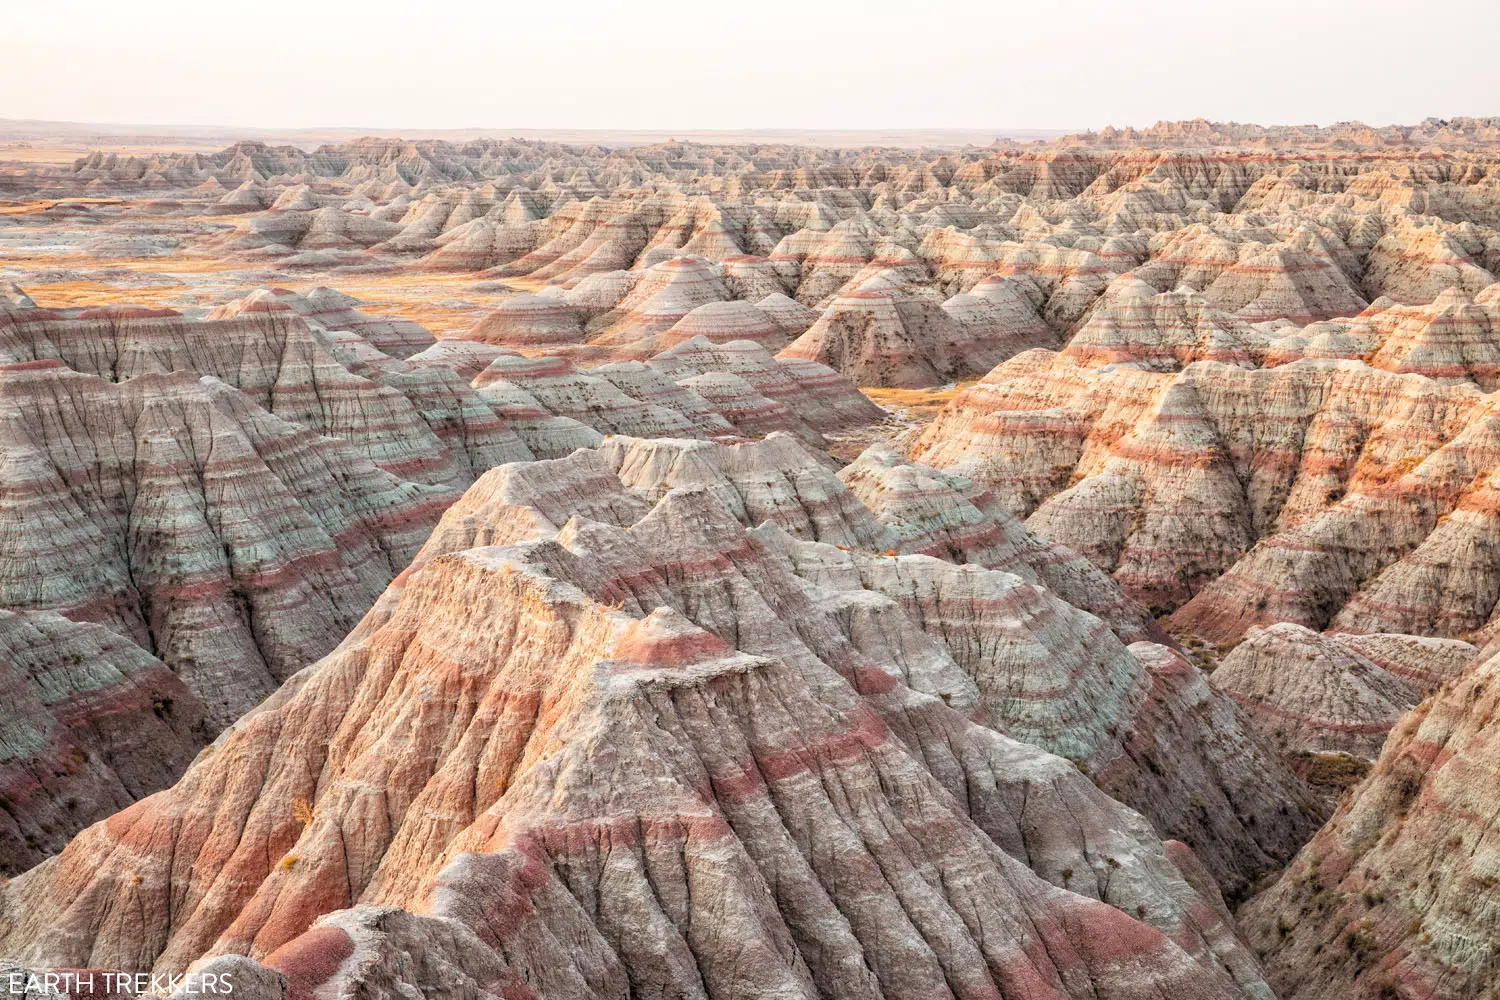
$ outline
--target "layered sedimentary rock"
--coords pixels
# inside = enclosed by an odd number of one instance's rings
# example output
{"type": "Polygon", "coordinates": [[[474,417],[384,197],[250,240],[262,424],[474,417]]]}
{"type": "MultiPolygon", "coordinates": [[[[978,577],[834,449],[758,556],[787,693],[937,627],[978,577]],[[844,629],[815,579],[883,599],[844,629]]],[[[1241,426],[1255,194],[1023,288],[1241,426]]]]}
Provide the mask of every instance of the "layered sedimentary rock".
{"type": "MultiPolygon", "coordinates": [[[[676,487],[706,487],[742,524],[774,526],[769,540],[788,553],[799,575],[825,587],[879,591],[902,602],[922,628],[939,638],[980,689],[963,702],[971,709],[988,704],[990,725],[1090,766],[1103,787],[1151,817],[1160,829],[1193,843],[1217,876],[1233,884],[1296,845],[1296,830],[1309,830],[1316,814],[1304,791],[1244,728],[1227,699],[1209,690],[1198,672],[1173,654],[1158,656],[1152,641],[1128,652],[1103,623],[1008,572],[983,572],[984,556],[1052,582],[1102,615],[1125,640],[1165,638],[1147,616],[1064,549],[1035,542],[1018,529],[1004,542],[993,532],[955,532],[934,542],[911,508],[925,501],[965,517],[957,495],[968,484],[870,454],[844,472],[849,489],[786,435],[735,447],[685,442],[609,441],[602,450],[624,482],[653,501],[676,487]],[[1198,728],[1203,717],[1212,717],[1220,740],[1242,744],[1235,753],[1255,761],[1241,770],[1213,773],[1229,757],[1202,749],[1209,731],[1198,728]],[[1209,761],[1208,771],[1173,776],[1194,786],[1191,792],[1161,784],[1159,751],[1181,760],[1209,761]],[[1266,831],[1253,831],[1256,812],[1279,812],[1297,810],[1266,831]],[[1079,660],[1047,650],[1046,634],[1066,635],[1079,660]],[[946,561],[891,562],[899,552],[926,548],[946,561]],[[873,511],[858,500],[873,494],[883,499],[873,511]],[[791,540],[822,543],[822,549],[800,550],[791,540]],[[1151,739],[1129,742],[1122,733],[1152,733],[1151,739]],[[841,555],[845,549],[867,550],[871,558],[841,555]],[[969,572],[955,574],[949,560],[970,566],[969,572]],[[1035,684],[1034,703],[1022,692],[1035,684]]],[[[987,519],[981,512],[969,518],[971,529],[987,519]]],[[[1008,528],[996,516],[988,527],[1008,528]]]]}
{"type": "Polygon", "coordinates": [[[770,260],[793,290],[792,296],[803,304],[818,307],[825,305],[844,287],[853,283],[856,278],[873,270],[899,268],[910,276],[914,268],[920,268],[920,262],[910,250],[885,237],[869,219],[845,219],[825,229],[809,228],[791,234],[784,238],[771,253],[770,260]]]}
{"type": "Polygon", "coordinates": [[[17,299],[0,316],[0,380],[5,396],[0,433],[7,471],[0,486],[6,541],[0,545],[0,606],[14,610],[5,627],[34,648],[11,651],[0,695],[16,714],[3,770],[7,809],[0,863],[12,871],[37,863],[80,828],[173,781],[205,741],[272,692],[287,676],[331,650],[413,555],[459,487],[494,463],[531,454],[456,373],[395,360],[365,338],[408,354],[431,339],[421,327],[356,312],[348,298],[321,288],[308,296],[266,289],[234,301],[201,323],[161,309],[44,310],[17,299]]]}
{"type": "Polygon", "coordinates": [[[988,276],[964,291],[944,300],[943,309],[957,325],[961,336],[978,344],[987,345],[1009,356],[1034,347],[1056,346],[1057,336],[1037,311],[1044,298],[1036,283],[1028,279],[995,274],[988,276]]]}
{"type": "Polygon", "coordinates": [[[1476,659],[1481,652],[1471,644],[1457,640],[1389,633],[1334,633],[1333,638],[1403,681],[1420,696],[1430,695],[1447,682],[1457,679],[1476,659]]]}
{"type": "Polygon", "coordinates": [[[230,318],[248,313],[288,311],[299,316],[311,326],[329,331],[343,331],[356,335],[386,355],[404,359],[434,344],[433,336],[418,323],[400,318],[368,314],[357,310],[358,300],[327,287],[318,287],[303,295],[281,288],[263,288],[217,307],[208,314],[209,319],[230,318]]]}
{"type": "Polygon", "coordinates": [[[1129,273],[1114,280],[1069,343],[1063,352],[1082,366],[1095,367],[1117,363],[1137,363],[1154,370],[1174,371],[1195,360],[1213,360],[1248,366],[1256,355],[1263,353],[1257,337],[1247,325],[1209,304],[1206,298],[1191,291],[1157,292],[1155,288],[1129,273]]]}
{"type": "Polygon", "coordinates": [[[562,358],[528,358],[502,355],[496,358],[476,380],[486,398],[496,391],[497,382],[518,387],[545,406],[552,415],[572,419],[592,427],[605,435],[619,433],[646,436],[696,436],[700,431],[679,411],[628,395],[612,382],[574,367],[562,358]]]}
{"type": "Polygon", "coordinates": [[[470,383],[499,356],[515,356],[518,352],[505,348],[469,340],[449,339],[440,341],[411,358],[415,363],[449,369],[470,383]]]}
{"type": "Polygon", "coordinates": [[[505,265],[524,256],[535,249],[539,228],[535,212],[524,200],[513,196],[481,217],[449,226],[449,217],[440,224],[447,227],[431,241],[437,246],[422,259],[422,264],[429,269],[441,271],[480,271],[505,265]]]}
{"type": "MultiPolygon", "coordinates": [[[[416,990],[529,988],[543,995],[576,995],[591,982],[645,982],[725,996],[926,996],[935,980],[1042,996],[1270,996],[1191,853],[1159,837],[1066,762],[977,723],[929,692],[967,677],[946,644],[904,615],[902,600],[860,587],[857,593],[798,576],[788,547],[912,572],[986,576],[1049,601],[1012,575],[920,557],[846,553],[771,525],[748,532],[711,487],[673,488],[651,507],[614,478],[604,455],[584,451],[562,461],[504,466],[488,474],[448,513],[416,564],[347,643],[225,734],[175,788],[91,829],[51,862],[0,890],[0,947],[28,962],[179,969],[205,954],[247,954],[273,971],[246,978],[323,990],[403,981],[416,990]],[[190,904],[146,906],[155,894],[184,892],[190,904]],[[114,920],[137,899],[145,919],[114,920]]],[[[1143,658],[1156,678],[1179,670],[1165,648],[1116,646],[1113,657],[1143,658]]],[[[752,469],[725,449],[713,464],[727,475],[752,469]]]]}
{"type": "Polygon", "coordinates": [[[1207,303],[1245,320],[1256,321],[1280,318],[1302,323],[1358,313],[1367,304],[1333,260],[1290,248],[1274,247],[1264,249],[1244,247],[1234,262],[1203,291],[1207,303]]]}
{"type": "Polygon", "coordinates": [[[505,300],[464,335],[464,339],[511,348],[534,348],[581,342],[583,338],[583,316],[560,296],[520,295],[505,300]]]}
{"type": "Polygon", "coordinates": [[[882,410],[857,390],[848,378],[824,365],[804,359],[773,357],[761,346],[747,340],[716,345],[705,338],[695,338],[665,350],[649,360],[651,366],[678,380],[724,371],[739,377],[761,395],[786,406],[794,415],[816,431],[835,432],[880,420],[884,415],[882,410]]]}
{"type": "Polygon", "coordinates": [[[725,343],[742,340],[755,342],[773,352],[785,346],[789,338],[781,321],[750,303],[742,301],[715,301],[706,303],[693,309],[672,326],[661,338],[663,346],[670,346],[701,336],[715,343],[725,343]]]}
{"type": "Polygon", "coordinates": [[[682,379],[678,382],[683,388],[703,398],[746,436],[757,437],[779,431],[796,433],[806,438],[810,444],[821,447],[827,444],[822,435],[805,422],[787,405],[763,395],[747,380],[731,372],[711,371],[703,374],[682,379]]]}
{"type": "Polygon", "coordinates": [[[1410,686],[1334,636],[1324,636],[1289,622],[1253,630],[1219,665],[1212,676],[1213,686],[1230,694],[1245,709],[1254,726],[1280,746],[1293,750],[1344,753],[1373,760],[1402,712],[1416,705],[1417,696],[1410,686]]]}
{"type": "Polygon", "coordinates": [[[951,307],[940,298],[907,286],[889,270],[882,270],[851,290],[840,293],[806,332],[783,351],[780,356],[817,361],[844,373],[860,385],[908,387],[938,385],[959,378],[978,376],[1045,334],[1034,316],[1014,327],[1004,321],[985,317],[966,300],[951,307]]]}
{"type": "MultiPolygon", "coordinates": [[[[10,364],[55,361],[79,371],[119,381],[148,373],[188,371],[221,379],[273,414],[350,443],[383,468],[401,477],[461,488],[490,466],[529,456],[524,446],[451,370],[392,359],[352,331],[333,332],[305,321],[300,312],[332,296],[302,300],[298,308],[287,304],[287,296],[257,293],[226,308],[221,318],[193,322],[171,311],[119,308],[75,311],[9,308],[0,313],[0,360],[10,364]]],[[[318,315],[327,320],[332,310],[325,308],[318,315]]]]}
{"type": "Polygon", "coordinates": [[[53,611],[108,627],[163,660],[201,701],[204,716],[216,731],[256,704],[292,673],[330,651],[411,558],[456,492],[398,479],[377,467],[348,444],[272,415],[220,380],[183,373],[141,375],[117,384],[43,360],[1,368],[0,434],[7,473],[1,483],[0,606],[53,611]]]}
{"type": "Polygon", "coordinates": [[[1279,996],[1295,999],[1334,995],[1454,998],[1482,997],[1493,991],[1493,834],[1495,757],[1496,661],[1491,657],[1401,719],[1371,773],[1276,882],[1241,911],[1241,923],[1266,956],[1279,996]]]}
{"type": "Polygon", "coordinates": [[[591,369],[591,373],[608,381],[627,395],[681,413],[695,429],[695,433],[711,438],[742,435],[744,430],[731,421],[726,413],[709,400],[648,362],[627,361],[604,365],[591,369]]]}
{"type": "Polygon", "coordinates": [[[1372,293],[1387,296],[1399,302],[1414,304],[1432,301],[1447,289],[1455,288],[1473,296],[1496,281],[1495,263],[1485,268],[1482,257],[1476,262],[1474,233],[1465,234],[1434,219],[1398,219],[1369,251],[1365,283],[1372,293]]]}
{"type": "Polygon", "coordinates": [[[789,339],[794,339],[806,330],[819,316],[818,311],[797,302],[782,292],[774,292],[755,303],[758,310],[772,319],[789,339]]]}
{"type": "Polygon", "coordinates": [[[796,537],[848,547],[885,551],[895,542],[889,531],[806,445],[787,433],[773,434],[761,442],[724,446],[712,442],[614,439],[599,450],[621,483],[654,504],[675,488],[705,489],[712,493],[718,503],[747,528],[772,523],[796,537]]]}
{"type": "MultiPolygon", "coordinates": [[[[588,325],[580,337],[567,316],[547,319],[541,332],[501,310],[492,335],[571,342],[586,358],[643,359],[663,347],[655,339],[689,310],[710,302],[789,302],[821,312],[836,302],[830,325],[862,324],[860,288],[883,274],[905,303],[941,304],[958,328],[957,340],[925,358],[883,319],[851,364],[871,368],[882,355],[900,356],[905,378],[967,378],[944,365],[984,371],[1005,354],[1070,338],[1116,276],[1130,272],[1163,295],[1193,294],[1229,322],[1280,329],[1343,321],[1381,298],[1407,306],[1430,303],[1448,290],[1473,298],[1495,282],[1500,246],[1489,125],[1269,130],[1198,122],[1069,137],[1052,144],[979,146],[957,150],[800,148],[772,142],[749,147],[688,142],[613,148],[511,140],[456,143],[369,139],[308,150],[241,143],[210,156],[89,157],[69,168],[29,167],[7,178],[12,187],[42,196],[115,193],[142,203],[57,202],[17,223],[46,229],[85,220],[99,252],[202,253],[314,273],[347,270],[474,273],[552,286],[588,325]],[[144,218],[230,212],[228,224],[136,230],[144,218]],[[986,305],[981,289],[1008,289],[986,305]],[[1434,157],[1430,142],[1452,143],[1434,157]]],[[[1159,328],[1138,330],[1152,352],[1183,353],[1159,328]]],[[[1192,324],[1208,336],[1199,357],[1237,348],[1217,342],[1216,319],[1192,324]]],[[[787,312],[786,336],[799,338],[817,318],[787,312]]],[[[904,319],[922,330],[945,326],[936,316],[904,319]]]]}
{"type": "Polygon", "coordinates": [[[1500,593],[1488,564],[1494,521],[1491,478],[1500,459],[1490,401],[1472,383],[1450,384],[1373,369],[1359,362],[1306,360],[1259,370],[1213,362],[1193,362],[1178,373],[1152,373],[1138,364],[1091,369],[1067,357],[1032,351],[1005,364],[958,397],[909,448],[914,460],[965,475],[988,488],[1039,536],[1065,544],[1115,576],[1127,594],[1214,642],[1234,639],[1252,625],[1291,620],[1310,628],[1460,637],[1489,628],[1500,593]]]}
{"type": "Polygon", "coordinates": [[[1373,367],[1399,372],[1414,372],[1442,381],[1472,381],[1488,392],[1500,385],[1500,307],[1500,288],[1494,288],[1477,302],[1459,289],[1449,288],[1425,306],[1403,307],[1387,301],[1387,309],[1366,312],[1366,321],[1349,332],[1371,342],[1366,356],[1373,367]]]}
{"type": "Polygon", "coordinates": [[[1373,367],[1396,372],[1420,374],[1445,383],[1474,382],[1487,392],[1495,389],[1499,375],[1500,337],[1495,331],[1500,320],[1500,285],[1493,285],[1475,298],[1456,288],[1447,288],[1428,304],[1404,305],[1382,296],[1357,316],[1350,319],[1315,323],[1302,328],[1283,326],[1275,330],[1276,338],[1265,347],[1266,364],[1283,364],[1305,357],[1364,360],[1373,367]]]}
{"type": "MultiPolygon", "coordinates": [[[[878,593],[897,602],[926,634],[939,641],[974,689],[947,690],[950,678],[908,680],[981,718],[991,727],[1074,760],[1101,788],[1145,813],[1165,834],[1187,840],[1222,883],[1239,889],[1246,874],[1274,864],[1316,824],[1317,812],[1303,788],[1243,726],[1232,703],[1207,687],[1198,671],[1168,648],[1145,641],[1127,649],[1102,622],[1009,574],[922,557],[898,557],[847,553],[834,546],[794,541],[782,534],[776,538],[800,577],[827,589],[878,593]],[[1266,834],[1256,830],[1260,816],[1276,817],[1266,834]]],[[[863,595],[848,613],[861,634],[884,610],[863,595]]]]}
{"type": "Polygon", "coordinates": [[[708,303],[727,300],[730,296],[719,270],[712,262],[696,256],[674,256],[643,271],[633,283],[628,293],[608,312],[591,320],[591,327],[605,331],[590,339],[591,353],[605,352],[612,357],[647,357],[670,345],[662,336],[696,309],[708,303]]]}
{"type": "Polygon", "coordinates": [[[0,876],[15,875],[61,849],[81,828],[176,780],[209,735],[204,724],[202,704],[170,669],[135,644],[100,625],[70,621],[52,612],[0,612],[0,748],[0,876]]]}
{"type": "MultiPolygon", "coordinates": [[[[593,447],[605,435],[705,438],[752,438],[787,430],[817,447],[826,444],[821,432],[845,431],[878,421],[885,414],[838,374],[816,364],[776,361],[761,346],[746,340],[716,346],[701,336],[646,361],[618,362],[584,370],[559,357],[531,358],[491,347],[487,366],[472,379],[479,396],[536,457],[560,457],[577,447],[593,447]]],[[[466,367],[472,363],[455,347],[455,357],[444,363],[433,353],[432,363],[466,367]]]]}
{"type": "Polygon", "coordinates": [[[1492,993],[1488,666],[1471,665],[1500,623],[1500,431],[1489,396],[1500,378],[1500,122],[1436,118],[1414,126],[1254,127],[1201,121],[951,149],[364,139],[310,149],[242,142],[217,154],[91,154],[72,164],[7,167],[0,281],[0,493],[0,701],[0,864],[30,868],[83,826],[174,780],[203,738],[238,719],[177,786],[106,819],[0,892],[0,951],[26,964],[228,970],[245,996],[859,996],[1272,997],[1224,907],[1294,855],[1341,793],[1348,797],[1289,872],[1240,913],[1282,996],[1447,998],[1492,993]],[[343,283],[433,321],[443,340],[328,289],[239,291],[281,273],[299,288],[343,283]],[[106,287],[179,309],[96,308],[106,287]],[[955,397],[926,431],[907,424],[955,397]]]}
{"type": "MultiPolygon", "coordinates": [[[[593,271],[560,294],[519,295],[505,300],[461,337],[532,352],[560,352],[588,360],[643,360],[664,349],[700,336],[717,344],[746,339],[776,351],[809,325],[815,315],[784,296],[775,282],[765,299],[771,311],[762,311],[754,301],[732,298],[730,268],[696,256],[671,256],[641,271],[593,271]]],[[[754,294],[754,288],[742,287],[738,291],[754,294]]]]}
{"type": "Polygon", "coordinates": [[[964,477],[908,462],[890,446],[874,445],[838,473],[856,497],[894,532],[900,551],[925,554],[963,564],[972,563],[1013,573],[1032,583],[1041,583],[1071,603],[1103,618],[1126,643],[1144,639],[1160,641],[1165,637],[1144,609],[1124,596],[1112,579],[1074,551],[1031,535],[991,493],[964,477]]]}

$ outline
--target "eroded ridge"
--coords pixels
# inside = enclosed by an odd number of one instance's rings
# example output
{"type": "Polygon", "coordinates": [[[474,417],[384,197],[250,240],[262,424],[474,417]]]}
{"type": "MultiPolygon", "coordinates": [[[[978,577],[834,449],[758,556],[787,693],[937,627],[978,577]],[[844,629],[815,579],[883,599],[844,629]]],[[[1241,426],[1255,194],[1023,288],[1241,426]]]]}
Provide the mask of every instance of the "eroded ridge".
{"type": "MultiPolygon", "coordinates": [[[[1045,619],[1088,615],[1004,571],[797,540],[793,513],[749,531],[723,497],[753,508],[754,448],[801,447],[785,444],[723,446],[678,442],[709,468],[653,503],[612,473],[666,461],[658,441],[492,470],[449,512],[414,566],[348,641],[226,732],[174,789],[133,806],[4,890],[0,942],[30,963],[183,968],[206,954],[245,954],[295,981],[316,966],[346,985],[399,981],[439,992],[438,967],[461,983],[572,996],[641,980],[716,995],[926,995],[935,977],[980,991],[1027,988],[1037,995],[1268,996],[1253,957],[1237,940],[1210,879],[1186,847],[1163,841],[1144,818],[1104,795],[1074,764],[1000,732],[1010,725],[1062,741],[1088,739],[1069,720],[1069,695],[1037,672],[1092,662],[1071,629],[1046,630],[1045,619]],[[1024,649],[982,664],[925,604],[921,588],[974,581],[996,605],[991,644],[1055,642],[1058,664],[1024,649]],[[1031,604],[1032,625],[1008,621],[1001,607],[1031,604]],[[424,953],[420,968],[393,961],[400,949],[424,953]],[[331,950],[358,963],[313,961],[331,950]]],[[[1190,665],[1164,646],[1125,647],[1093,618],[1082,643],[1113,643],[1103,669],[1128,705],[1190,665]]],[[[844,489],[814,462],[794,492],[804,531],[889,530],[844,489]]],[[[1128,755],[1101,745],[1092,753],[1103,769],[1128,755]]]]}

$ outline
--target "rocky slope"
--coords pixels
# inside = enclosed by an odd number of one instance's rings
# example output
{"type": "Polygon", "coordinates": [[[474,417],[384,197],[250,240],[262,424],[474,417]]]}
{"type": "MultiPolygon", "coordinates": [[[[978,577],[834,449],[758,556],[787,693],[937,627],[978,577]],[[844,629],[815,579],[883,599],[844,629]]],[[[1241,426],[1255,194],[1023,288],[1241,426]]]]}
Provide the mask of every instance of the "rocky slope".
{"type": "MultiPolygon", "coordinates": [[[[758,437],[778,431],[792,432],[814,446],[827,445],[823,433],[847,432],[880,421],[886,414],[833,370],[812,362],[778,361],[753,341],[732,341],[720,346],[699,335],[645,361],[616,362],[584,369],[560,357],[529,357],[490,346],[472,383],[480,397],[536,457],[561,457],[578,447],[593,447],[609,434],[725,439],[758,437]]],[[[456,353],[442,360],[432,351],[418,357],[468,374],[481,360],[456,353]]],[[[467,341],[448,340],[442,346],[452,352],[465,352],[467,341]]]]}
{"type": "Polygon", "coordinates": [[[928,386],[984,374],[1000,361],[1023,349],[1051,339],[1049,330],[1033,315],[1021,324],[987,316],[983,300],[967,295],[962,303],[948,302],[903,283],[892,271],[882,270],[834,298],[817,321],[779,356],[821,362],[849,375],[860,386],[928,386]]]}
{"type": "MultiPolygon", "coordinates": [[[[0,864],[16,872],[43,859],[83,826],[174,780],[202,744],[335,645],[414,556],[441,513],[478,474],[497,464],[597,445],[606,433],[669,434],[737,440],[785,428],[821,444],[817,429],[745,384],[735,407],[717,404],[672,380],[690,369],[729,378],[693,340],[667,372],[633,361],[588,377],[561,360],[531,362],[502,349],[467,341],[435,342],[416,324],[358,312],[348,297],[324,288],[305,294],[261,288],[194,320],[166,309],[42,309],[22,293],[0,302],[0,440],[7,471],[0,487],[0,606],[29,615],[44,610],[105,627],[112,640],[46,639],[70,665],[97,656],[98,664],[72,672],[39,648],[36,662],[20,655],[0,691],[20,715],[6,742],[7,825],[0,841],[0,864]],[[392,358],[367,337],[404,356],[392,358]]],[[[729,350],[730,365],[780,394],[817,400],[808,417],[832,431],[865,423],[882,413],[830,370],[773,361],[764,350],[745,342],[729,350]]]]}
{"type": "Polygon", "coordinates": [[[98,625],[73,622],[51,612],[0,611],[0,834],[0,877],[17,874],[62,848],[73,833],[175,780],[209,736],[200,701],[169,668],[130,641],[98,625]]]}
{"type": "Polygon", "coordinates": [[[329,651],[414,555],[454,492],[396,479],[345,444],[268,413],[222,381],[185,372],[145,375],[115,383],[43,360],[1,368],[0,442],[6,471],[0,489],[0,605],[16,609],[59,611],[71,619],[101,623],[163,660],[198,697],[214,730],[223,727],[259,701],[296,670],[329,651]]]}
{"type": "MultiPolygon", "coordinates": [[[[404,478],[461,488],[494,464],[530,456],[525,447],[466,384],[445,369],[394,360],[351,329],[334,334],[302,317],[329,296],[306,298],[264,290],[223,307],[205,321],[193,322],[171,311],[119,308],[70,311],[7,308],[0,316],[0,360],[9,364],[56,360],[71,369],[118,381],[144,374],[189,371],[220,379],[275,415],[355,445],[380,467],[404,478]]],[[[372,330],[374,321],[351,325],[372,330]]]]}
{"type": "MultiPolygon", "coordinates": [[[[412,567],[344,645],[226,732],[176,787],[91,830],[56,858],[3,889],[0,947],[32,963],[183,967],[204,953],[248,954],[293,981],[309,974],[320,989],[399,980],[431,991],[440,965],[450,983],[528,983],[544,995],[572,995],[590,981],[643,982],[722,995],[926,995],[935,976],[983,991],[1025,989],[1038,996],[1268,996],[1253,957],[1237,941],[1192,854],[1104,795],[1071,764],[972,720],[1002,710],[968,672],[977,669],[937,621],[909,617],[919,580],[972,580],[1051,609],[1026,631],[1077,650],[1079,635],[1047,617],[1082,614],[1011,575],[919,556],[887,556],[811,540],[885,527],[815,463],[769,492],[764,476],[783,465],[758,449],[799,448],[794,442],[725,446],[617,440],[610,450],[492,470],[450,511],[412,567]],[[784,514],[749,532],[736,518],[733,498],[748,513],[759,496],[784,514]],[[155,895],[186,893],[180,906],[143,905],[146,921],[107,918],[155,895]],[[876,582],[875,589],[837,579],[839,561],[876,582]],[[396,953],[417,948],[425,967],[397,963],[396,953]],[[663,470],[702,485],[659,486],[663,470]],[[371,960],[326,962],[328,950],[371,960]]],[[[1113,642],[1106,672],[1127,668],[1170,703],[1191,667],[1163,646],[1124,647],[1098,627],[1085,642],[1113,642]]],[[[1012,710],[1051,715],[1046,684],[1012,710]]],[[[1238,755],[1236,765],[1269,778],[1275,764],[1238,755]]]]}
{"type": "Polygon", "coordinates": [[[1402,712],[1415,706],[1418,695],[1405,683],[1341,641],[1339,635],[1324,636],[1292,623],[1282,623],[1253,631],[1218,666],[1211,677],[1213,686],[1232,695],[1245,709],[1255,727],[1286,749],[1323,753],[1342,753],[1373,760],[1402,712]]]}
{"type": "Polygon", "coordinates": [[[959,395],[908,449],[913,459],[968,476],[992,491],[1039,536],[1065,544],[1113,575],[1128,595],[1214,642],[1232,640],[1252,625],[1289,621],[1317,629],[1459,636],[1487,630],[1497,608],[1485,548],[1493,525],[1489,480],[1499,460],[1490,400],[1473,386],[1385,372],[1359,362],[1311,360],[1258,369],[1200,360],[1175,373],[1157,373],[1132,365],[1091,369],[1069,356],[1036,351],[1014,358],[959,395]]]}
{"type": "Polygon", "coordinates": [[[1401,719],[1371,773],[1272,887],[1252,901],[1241,915],[1242,924],[1265,954],[1279,995],[1294,999],[1324,996],[1470,998],[1490,995],[1494,989],[1493,923],[1493,807],[1487,804],[1494,783],[1496,662],[1490,657],[1401,719]]]}

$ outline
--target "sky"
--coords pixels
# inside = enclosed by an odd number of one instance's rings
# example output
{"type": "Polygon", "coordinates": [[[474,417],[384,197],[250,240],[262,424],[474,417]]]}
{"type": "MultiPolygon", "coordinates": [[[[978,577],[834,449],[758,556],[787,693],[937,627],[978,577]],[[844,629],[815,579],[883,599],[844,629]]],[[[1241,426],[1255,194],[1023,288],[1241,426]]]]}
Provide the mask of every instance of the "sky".
{"type": "Polygon", "coordinates": [[[1500,111],[1500,0],[1129,0],[949,0],[941,3],[784,0],[726,3],[715,0],[534,0],[528,3],[359,0],[258,0],[249,4],[175,0],[12,0],[5,5],[5,56],[0,61],[0,117],[90,122],[264,127],[722,129],[1024,128],[1069,130],[1194,117],[1275,124],[1362,120],[1375,125],[1500,111]]]}

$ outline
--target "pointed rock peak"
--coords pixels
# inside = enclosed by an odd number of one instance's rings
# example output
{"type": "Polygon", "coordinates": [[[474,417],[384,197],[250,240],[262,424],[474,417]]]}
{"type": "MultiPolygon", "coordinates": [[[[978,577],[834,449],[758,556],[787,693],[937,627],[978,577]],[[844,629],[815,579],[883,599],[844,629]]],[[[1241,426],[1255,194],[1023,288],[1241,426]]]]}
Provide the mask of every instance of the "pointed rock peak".
{"type": "Polygon", "coordinates": [[[1196,385],[1188,379],[1176,379],[1157,399],[1148,419],[1137,427],[1137,435],[1171,439],[1179,450],[1191,447],[1217,452],[1218,436],[1207,414],[1196,385]]]}
{"type": "Polygon", "coordinates": [[[1475,300],[1460,287],[1448,287],[1438,294],[1429,307],[1432,313],[1437,314],[1449,309],[1473,308],[1475,300]]]}
{"type": "Polygon", "coordinates": [[[660,552],[671,553],[679,560],[690,560],[705,553],[718,553],[745,536],[745,528],[708,486],[693,485],[672,488],[634,527],[632,532],[640,535],[644,543],[660,552]]]}
{"type": "Polygon", "coordinates": [[[1149,304],[1158,293],[1154,287],[1139,277],[1132,271],[1127,271],[1114,278],[1105,289],[1104,295],[1106,302],[1123,302],[1139,300],[1149,304]]]}
{"type": "Polygon", "coordinates": [[[800,303],[781,292],[774,292],[767,295],[755,305],[762,310],[768,312],[794,311],[800,313],[808,313],[815,314],[816,311],[800,303]]]}
{"type": "Polygon", "coordinates": [[[1044,298],[1036,287],[1035,283],[1028,278],[1015,275],[992,274],[978,281],[967,293],[975,298],[1003,302],[1009,302],[1018,298],[1025,298],[1034,305],[1044,298]]]}
{"type": "Polygon", "coordinates": [[[617,641],[614,652],[615,670],[680,669],[733,655],[731,647],[716,635],[702,629],[673,608],[659,607],[646,617],[631,623],[617,641]]]}
{"type": "Polygon", "coordinates": [[[870,445],[851,463],[840,474],[840,478],[858,475],[861,470],[871,467],[892,468],[910,464],[907,459],[887,442],[881,441],[870,445]]]}
{"type": "MultiPolygon", "coordinates": [[[[356,308],[365,303],[356,297],[327,286],[317,286],[307,293],[306,298],[309,303],[319,310],[348,309],[356,308]]],[[[286,290],[276,289],[280,292],[286,290]]]]}

